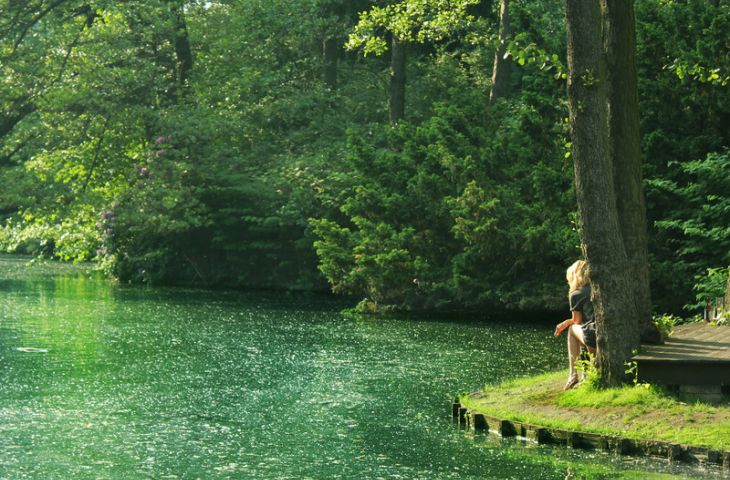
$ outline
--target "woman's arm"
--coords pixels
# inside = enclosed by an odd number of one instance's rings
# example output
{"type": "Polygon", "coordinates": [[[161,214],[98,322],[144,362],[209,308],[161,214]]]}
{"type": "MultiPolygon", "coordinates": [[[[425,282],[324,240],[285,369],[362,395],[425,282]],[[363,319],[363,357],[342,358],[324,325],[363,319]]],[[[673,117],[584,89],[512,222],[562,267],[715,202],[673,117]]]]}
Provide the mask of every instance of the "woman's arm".
{"type": "Polygon", "coordinates": [[[574,324],[578,325],[582,324],[583,316],[582,312],[574,310],[572,313],[572,318],[559,323],[556,327],[554,335],[558,336],[566,329],[570,326],[574,324]]]}

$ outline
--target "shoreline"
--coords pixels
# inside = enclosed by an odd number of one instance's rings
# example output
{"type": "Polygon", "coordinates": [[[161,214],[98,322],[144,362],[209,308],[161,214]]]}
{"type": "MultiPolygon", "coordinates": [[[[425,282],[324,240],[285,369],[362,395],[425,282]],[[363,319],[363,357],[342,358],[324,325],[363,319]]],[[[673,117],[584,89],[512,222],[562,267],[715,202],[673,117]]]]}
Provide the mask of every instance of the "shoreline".
{"type": "Polygon", "coordinates": [[[565,309],[558,304],[533,305],[528,308],[520,308],[510,309],[508,305],[490,304],[467,305],[454,302],[451,307],[413,308],[390,305],[378,305],[373,310],[361,309],[357,307],[363,302],[369,302],[358,295],[345,295],[333,293],[329,286],[311,289],[299,288],[283,285],[273,285],[237,284],[226,282],[214,283],[174,281],[151,282],[126,281],[107,276],[97,269],[99,263],[92,260],[85,262],[75,263],[55,258],[49,258],[27,253],[16,253],[0,252],[0,260],[5,259],[12,261],[25,262],[27,266],[41,269],[49,265],[67,272],[101,276],[121,285],[150,286],[157,288],[174,288],[204,290],[217,292],[258,293],[265,295],[299,295],[322,299],[337,306],[345,313],[376,318],[381,317],[405,319],[443,319],[451,321],[465,320],[467,321],[500,320],[513,318],[516,314],[535,319],[536,323],[554,324],[556,318],[562,318],[565,309]]]}
{"type": "Polygon", "coordinates": [[[730,471],[730,398],[714,405],[691,399],[679,399],[658,388],[645,385],[629,386],[618,389],[598,390],[586,384],[563,393],[562,388],[565,372],[556,372],[537,376],[514,380],[501,385],[489,385],[483,390],[460,396],[452,403],[452,416],[458,425],[478,433],[494,433],[503,437],[518,437],[540,444],[554,444],[589,450],[601,450],[623,455],[648,456],[676,461],[720,466],[726,471],[730,471]]]}

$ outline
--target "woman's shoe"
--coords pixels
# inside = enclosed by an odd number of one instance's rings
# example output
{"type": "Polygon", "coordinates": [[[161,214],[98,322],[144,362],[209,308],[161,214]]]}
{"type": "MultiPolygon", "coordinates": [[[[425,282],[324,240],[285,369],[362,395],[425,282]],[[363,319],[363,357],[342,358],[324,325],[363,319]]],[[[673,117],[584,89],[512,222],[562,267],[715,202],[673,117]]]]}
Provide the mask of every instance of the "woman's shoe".
{"type": "Polygon", "coordinates": [[[571,389],[577,385],[579,383],[580,379],[577,373],[572,373],[569,377],[563,389],[563,390],[567,390],[571,389]]]}

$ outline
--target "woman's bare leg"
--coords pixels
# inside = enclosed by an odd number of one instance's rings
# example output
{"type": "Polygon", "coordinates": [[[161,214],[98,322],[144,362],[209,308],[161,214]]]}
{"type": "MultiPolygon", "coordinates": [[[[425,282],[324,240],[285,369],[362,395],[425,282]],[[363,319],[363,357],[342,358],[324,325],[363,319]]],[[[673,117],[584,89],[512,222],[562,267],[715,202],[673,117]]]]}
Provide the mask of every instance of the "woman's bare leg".
{"type": "Polygon", "coordinates": [[[577,374],[575,367],[577,359],[580,354],[581,346],[585,346],[585,342],[582,328],[578,325],[575,324],[570,326],[568,333],[568,350],[569,360],[570,376],[577,374]]]}

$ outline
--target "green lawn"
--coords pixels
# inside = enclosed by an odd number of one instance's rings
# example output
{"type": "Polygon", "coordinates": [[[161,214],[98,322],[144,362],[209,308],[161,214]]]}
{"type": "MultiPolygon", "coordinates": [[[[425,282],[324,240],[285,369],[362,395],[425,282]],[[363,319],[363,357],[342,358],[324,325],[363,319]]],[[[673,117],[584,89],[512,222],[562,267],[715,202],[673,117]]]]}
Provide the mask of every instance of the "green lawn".
{"type": "Polygon", "coordinates": [[[484,397],[465,395],[460,402],[466,407],[492,416],[554,428],[621,436],[641,440],[657,440],[722,450],[730,450],[730,402],[710,404],[688,399],[682,400],[660,388],[644,384],[610,389],[598,389],[586,384],[565,392],[561,390],[567,375],[566,371],[509,381],[504,384],[484,387],[484,397]]]}

